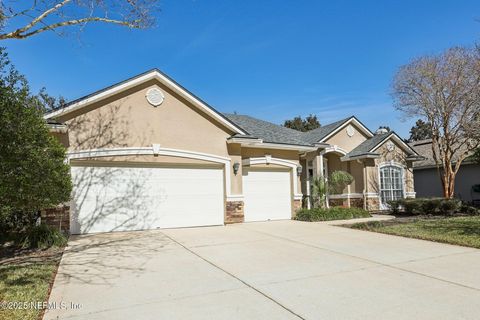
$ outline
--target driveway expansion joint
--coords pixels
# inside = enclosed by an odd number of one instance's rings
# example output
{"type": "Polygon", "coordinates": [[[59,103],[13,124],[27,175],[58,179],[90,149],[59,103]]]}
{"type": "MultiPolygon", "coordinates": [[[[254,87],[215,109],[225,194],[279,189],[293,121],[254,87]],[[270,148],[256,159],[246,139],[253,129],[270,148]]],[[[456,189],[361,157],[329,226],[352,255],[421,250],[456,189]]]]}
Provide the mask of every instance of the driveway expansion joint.
{"type": "Polygon", "coordinates": [[[255,291],[274,303],[293,315],[300,319],[305,320],[307,319],[303,317],[289,308],[282,304],[277,301],[265,293],[243,280],[233,274],[229,272],[212,262],[208,260],[199,254],[183,244],[179,242],[172,237],[166,234],[164,234],[167,238],[181,246],[186,250],[209,264],[225,273],[243,284],[247,287],[255,291]]]}

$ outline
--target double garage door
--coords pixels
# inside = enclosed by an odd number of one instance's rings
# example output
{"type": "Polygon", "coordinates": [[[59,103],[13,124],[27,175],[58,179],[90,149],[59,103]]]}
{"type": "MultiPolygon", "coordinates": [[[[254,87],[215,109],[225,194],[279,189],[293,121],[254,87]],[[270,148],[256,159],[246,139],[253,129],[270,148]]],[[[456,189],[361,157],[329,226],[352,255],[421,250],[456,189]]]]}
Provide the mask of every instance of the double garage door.
{"type": "MultiPolygon", "coordinates": [[[[71,224],[71,234],[166,228],[218,225],[224,224],[224,193],[223,172],[222,168],[204,167],[151,167],[97,165],[93,166],[72,166],[72,177],[74,184],[71,224]]],[[[245,222],[285,219],[291,219],[290,171],[257,170],[246,170],[243,179],[245,222]]]]}
{"type": "Polygon", "coordinates": [[[71,226],[72,234],[163,228],[215,225],[220,225],[224,223],[224,205],[223,172],[222,168],[144,167],[127,166],[123,167],[97,166],[72,166],[72,176],[74,187],[71,226]]]}

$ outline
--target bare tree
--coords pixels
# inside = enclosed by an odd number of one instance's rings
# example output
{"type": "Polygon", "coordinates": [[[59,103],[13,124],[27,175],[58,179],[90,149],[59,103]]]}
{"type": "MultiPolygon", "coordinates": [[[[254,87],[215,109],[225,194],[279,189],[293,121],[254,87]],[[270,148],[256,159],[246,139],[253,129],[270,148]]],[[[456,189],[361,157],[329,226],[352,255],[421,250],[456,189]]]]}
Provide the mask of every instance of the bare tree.
{"type": "Polygon", "coordinates": [[[439,55],[421,57],[400,68],[394,79],[393,86],[393,95],[396,109],[402,111],[407,118],[421,118],[426,120],[432,135],[432,152],[443,187],[445,197],[449,198],[453,197],[455,177],[464,159],[468,156],[479,146],[480,130],[480,50],[476,48],[455,47],[447,50],[439,55]]]}
{"type": "Polygon", "coordinates": [[[130,28],[146,28],[151,26],[154,22],[154,15],[158,8],[159,0],[120,0],[116,1],[104,0],[43,0],[21,1],[6,0],[0,2],[0,40],[11,39],[23,39],[47,31],[55,31],[60,33],[63,27],[72,26],[76,26],[82,28],[90,22],[99,22],[115,24],[129,27],[130,28]]]}

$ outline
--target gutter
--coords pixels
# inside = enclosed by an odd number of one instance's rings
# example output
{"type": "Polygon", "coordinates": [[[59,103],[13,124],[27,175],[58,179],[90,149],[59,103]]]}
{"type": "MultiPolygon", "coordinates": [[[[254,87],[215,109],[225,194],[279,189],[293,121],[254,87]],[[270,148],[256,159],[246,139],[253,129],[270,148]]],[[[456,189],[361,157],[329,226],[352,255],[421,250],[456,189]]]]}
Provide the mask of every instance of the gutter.
{"type": "Polygon", "coordinates": [[[316,146],[310,146],[302,145],[288,144],[278,143],[264,142],[262,139],[256,138],[234,137],[230,137],[232,138],[227,139],[227,143],[239,143],[242,147],[257,148],[275,149],[288,150],[294,150],[304,152],[315,151],[319,148],[316,146]]]}

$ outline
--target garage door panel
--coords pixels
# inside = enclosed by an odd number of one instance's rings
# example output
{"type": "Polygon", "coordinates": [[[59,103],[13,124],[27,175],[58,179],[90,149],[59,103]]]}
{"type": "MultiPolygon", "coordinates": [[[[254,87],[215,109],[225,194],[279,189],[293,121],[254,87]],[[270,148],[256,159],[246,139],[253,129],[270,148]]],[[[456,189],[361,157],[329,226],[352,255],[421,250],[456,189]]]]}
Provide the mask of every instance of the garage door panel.
{"type": "Polygon", "coordinates": [[[219,169],[169,168],[151,167],[147,168],[131,167],[72,167],[72,175],[74,182],[74,198],[72,226],[72,233],[83,233],[131,230],[223,224],[223,171],[219,169]]]}
{"type": "Polygon", "coordinates": [[[286,219],[291,219],[291,199],[290,172],[286,171],[258,170],[246,170],[246,174],[243,177],[243,189],[245,201],[244,207],[245,221],[249,222],[254,221],[260,221],[286,219]]]}

